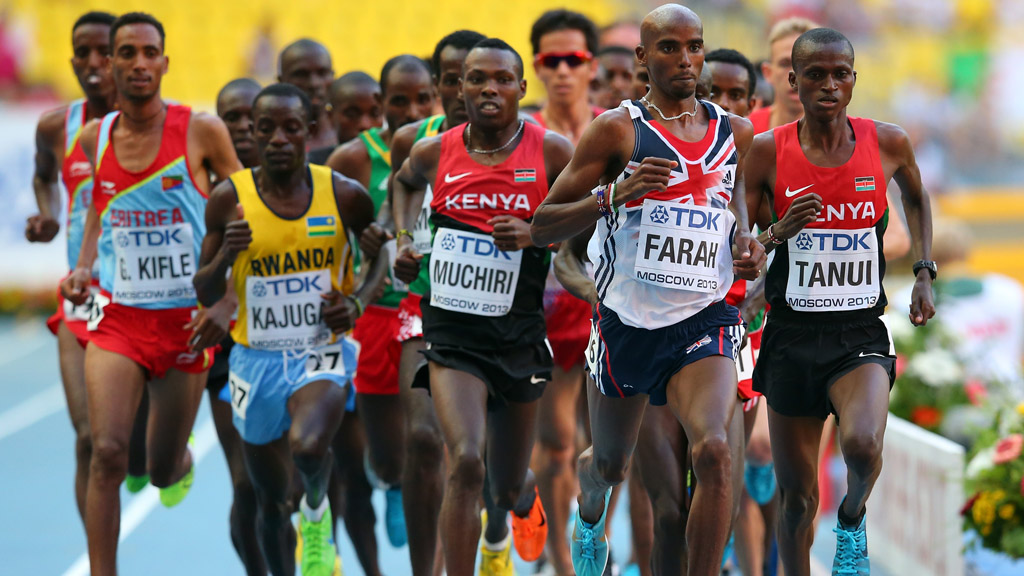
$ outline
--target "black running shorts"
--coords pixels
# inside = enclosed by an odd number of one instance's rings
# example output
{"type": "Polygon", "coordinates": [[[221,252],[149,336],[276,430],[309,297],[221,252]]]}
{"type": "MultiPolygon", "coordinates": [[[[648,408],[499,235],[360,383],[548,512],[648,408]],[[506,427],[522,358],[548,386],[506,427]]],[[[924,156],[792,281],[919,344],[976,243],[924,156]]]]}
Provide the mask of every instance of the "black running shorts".
{"type": "MultiPolygon", "coordinates": [[[[534,344],[525,344],[512,348],[495,351],[428,343],[427,349],[420,352],[432,363],[471,374],[484,382],[489,392],[488,411],[506,405],[510,402],[527,403],[538,400],[542,395],[546,385],[550,381],[553,364],[552,351],[545,340],[534,344]]],[[[429,388],[429,375],[426,369],[417,372],[413,387],[429,388]]]]}

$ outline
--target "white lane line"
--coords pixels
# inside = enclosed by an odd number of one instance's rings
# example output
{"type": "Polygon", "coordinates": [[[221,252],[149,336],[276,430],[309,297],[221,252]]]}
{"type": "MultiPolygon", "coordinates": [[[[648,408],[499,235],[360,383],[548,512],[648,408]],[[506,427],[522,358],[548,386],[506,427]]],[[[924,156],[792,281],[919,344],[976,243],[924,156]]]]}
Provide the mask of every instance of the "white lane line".
{"type": "Polygon", "coordinates": [[[0,441],[19,432],[63,409],[65,405],[65,399],[63,389],[59,382],[0,414],[0,441]]]}
{"type": "MultiPolygon", "coordinates": [[[[156,507],[159,502],[159,490],[152,485],[148,485],[141,493],[134,497],[128,507],[122,511],[119,542],[122,542],[136,530],[156,507]]],[[[196,443],[193,454],[194,460],[194,467],[198,468],[199,465],[217,442],[216,432],[212,418],[208,418],[202,425],[196,433],[196,443]]],[[[87,576],[89,572],[89,564],[88,553],[84,552],[62,576],[87,576]]]]}
{"type": "MultiPolygon", "coordinates": [[[[52,345],[53,341],[39,336],[33,336],[33,341],[29,345],[10,348],[5,346],[6,351],[0,354],[0,366],[22,359],[36,352],[45,346],[52,345]]],[[[22,338],[18,338],[18,341],[22,341],[22,338]]]]}
{"type": "Polygon", "coordinates": [[[812,555],[810,559],[810,566],[811,576],[828,576],[830,572],[817,558],[812,555]]]}

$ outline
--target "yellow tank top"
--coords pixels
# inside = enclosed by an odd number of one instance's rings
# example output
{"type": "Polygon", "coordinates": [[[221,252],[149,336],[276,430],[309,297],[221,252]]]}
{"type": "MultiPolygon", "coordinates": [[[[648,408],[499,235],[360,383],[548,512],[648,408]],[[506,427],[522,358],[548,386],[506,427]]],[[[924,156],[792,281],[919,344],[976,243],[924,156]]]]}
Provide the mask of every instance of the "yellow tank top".
{"type": "Polygon", "coordinates": [[[292,219],[283,218],[272,211],[259,195],[252,170],[243,170],[230,177],[252,232],[252,241],[248,249],[238,254],[231,270],[231,282],[239,298],[238,316],[231,334],[236,343],[258,350],[300,350],[333,343],[336,339],[322,319],[323,294],[335,290],[351,295],[353,287],[352,249],[338,209],[333,186],[333,170],[324,166],[308,165],[312,183],[312,198],[308,209],[302,216],[292,219]]]}

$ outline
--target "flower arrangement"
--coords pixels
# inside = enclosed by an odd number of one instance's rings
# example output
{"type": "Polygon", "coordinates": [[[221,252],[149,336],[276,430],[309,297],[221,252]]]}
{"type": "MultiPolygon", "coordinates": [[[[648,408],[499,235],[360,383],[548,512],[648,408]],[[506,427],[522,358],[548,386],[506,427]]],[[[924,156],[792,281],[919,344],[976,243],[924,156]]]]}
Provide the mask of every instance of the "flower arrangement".
{"type": "Polygon", "coordinates": [[[1014,408],[1004,409],[998,413],[991,427],[980,434],[973,449],[974,454],[967,466],[965,474],[968,492],[971,496],[961,511],[966,529],[976,533],[975,545],[1001,552],[1015,559],[1024,558],[1024,454],[1024,401],[1014,408]]]}

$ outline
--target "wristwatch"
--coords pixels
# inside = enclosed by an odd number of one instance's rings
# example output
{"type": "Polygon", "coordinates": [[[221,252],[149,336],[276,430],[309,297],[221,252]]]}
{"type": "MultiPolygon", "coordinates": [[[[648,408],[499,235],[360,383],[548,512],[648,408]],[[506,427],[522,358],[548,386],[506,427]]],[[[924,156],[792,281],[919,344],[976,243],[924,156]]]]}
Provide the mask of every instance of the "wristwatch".
{"type": "Polygon", "coordinates": [[[916,277],[920,270],[924,269],[928,270],[932,280],[935,280],[937,273],[937,266],[935,262],[927,260],[920,260],[915,262],[913,266],[913,273],[915,277],[916,277]]]}

